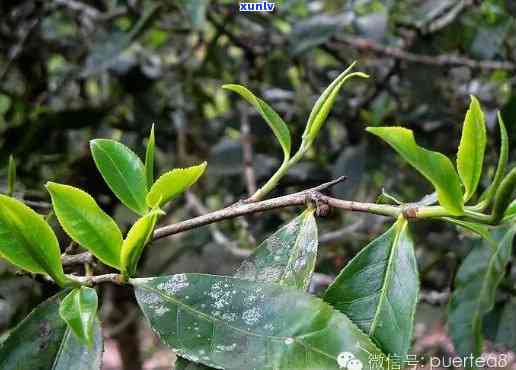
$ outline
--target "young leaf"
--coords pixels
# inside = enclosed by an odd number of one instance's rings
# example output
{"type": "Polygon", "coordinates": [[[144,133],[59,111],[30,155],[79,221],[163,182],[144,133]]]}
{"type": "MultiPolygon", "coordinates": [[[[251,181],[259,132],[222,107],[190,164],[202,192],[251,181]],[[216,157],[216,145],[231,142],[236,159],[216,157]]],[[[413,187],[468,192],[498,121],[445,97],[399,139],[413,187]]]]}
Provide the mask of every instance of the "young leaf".
{"type": "Polygon", "coordinates": [[[463,212],[463,198],[461,188],[460,180],[451,162],[447,157],[440,153],[424,149],[416,144],[412,131],[401,127],[368,127],[367,131],[381,138],[397,151],[401,156],[424,176],[435,187],[440,205],[445,208],[454,215],[461,215],[463,212]]]}
{"type": "Polygon", "coordinates": [[[93,328],[97,313],[98,303],[98,298],[95,289],[83,286],[72,290],[61,302],[59,309],[59,313],[61,317],[68,325],[79,341],[87,346],[91,349],[94,343],[94,333],[93,328]]]}
{"type": "Polygon", "coordinates": [[[103,341],[99,321],[95,320],[93,331],[93,346],[89,348],[79,342],[69,327],[61,318],[59,314],[59,301],[64,296],[62,292],[44,302],[34,309],[10,334],[0,346],[0,368],[6,370],[10,369],[23,370],[71,370],[100,370],[101,366],[103,350],[103,341]]]}
{"type": "Polygon", "coordinates": [[[147,183],[145,169],[143,164],[137,155],[123,144],[113,140],[103,139],[98,139],[90,141],[90,147],[96,166],[109,187],[122,203],[135,212],[142,215],[146,212],[147,208],[145,201],[147,194],[147,183]]]}
{"type": "Polygon", "coordinates": [[[291,139],[289,130],[286,124],[278,114],[265,102],[257,97],[249,90],[243,86],[234,84],[227,84],[222,86],[222,88],[236,92],[256,108],[262,117],[267,123],[272,130],[283,150],[284,154],[284,160],[286,161],[290,158],[291,146],[291,139]]]}
{"type": "Polygon", "coordinates": [[[35,273],[42,273],[50,275],[58,285],[62,286],[66,281],[60,259],[60,250],[57,238],[52,230],[43,217],[19,201],[4,195],[0,195],[0,257],[4,258],[13,264],[25,270],[35,273]]]}
{"type": "Polygon", "coordinates": [[[150,189],[154,181],[154,168],[155,146],[155,142],[154,125],[153,123],[147,144],[145,160],[145,166],[144,164],[146,176],[147,188],[150,189]]]}
{"type": "Polygon", "coordinates": [[[499,159],[495,175],[491,184],[485,191],[480,198],[481,202],[484,202],[487,206],[490,202],[496,193],[503,178],[508,160],[509,144],[509,140],[507,130],[504,123],[502,118],[500,112],[497,114],[500,132],[500,138],[501,142],[500,153],[499,159]]]}
{"type": "Polygon", "coordinates": [[[16,180],[16,163],[13,156],[11,155],[9,156],[8,173],[8,182],[7,195],[11,197],[14,192],[14,188],[16,180]]]}
{"type": "Polygon", "coordinates": [[[104,263],[116,268],[120,269],[120,251],[122,243],[122,235],[115,221],[101,209],[92,197],[87,193],[77,188],[71,186],[50,182],[46,185],[52,199],[53,208],[59,222],[67,234],[76,242],[90,251],[104,263]]]}
{"type": "Polygon", "coordinates": [[[350,78],[355,77],[367,78],[370,77],[366,74],[359,72],[349,73],[356,63],[354,62],[331,83],[317,100],[309,116],[308,121],[303,134],[302,146],[307,147],[313,142],[325,121],[330,111],[334,104],[336,97],[344,83],[350,78]]]}
{"type": "Polygon", "coordinates": [[[507,222],[509,220],[513,219],[516,214],[516,199],[509,204],[509,205],[505,211],[503,219],[503,222],[507,222]]]}
{"type": "Polygon", "coordinates": [[[186,190],[195,183],[204,172],[207,165],[204,161],[202,164],[186,168],[182,168],[174,169],[160,176],[152,186],[146,198],[147,205],[150,207],[160,206],[175,198],[186,190]]]}
{"type": "Polygon", "coordinates": [[[138,220],[130,229],[122,245],[121,252],[121,267],[123,272],[129,276],[134,275],[141,255],[145,246],[149,241],[151,237],[158,218],[160,214],[165,214],[160,210],[153,210],[138,220]]]}
{"type": "Polygon", "coordinates": [[[486,131],[484,115],[477,99],[471,95],[471,102],[465,117],[462,131],[462,135],[457,155],[457,167],[460,178],[465,188],[464,201],[469,200],[476,190],[481,177],[486,143],[486,131]]]}
{"type": "Polygon", "coordinates": [[[419,281],[413,243],[409,234],[408,225],[406,219],[400,218],[390,229],[369,244],[348,263],[325,293],[322,299],[346,315],[376,342],[386,354],[395,355],[402,359],[406,356],[411,342],[415,312],[419,289],[419,281]]]}
{"type": "Polygon", "coordinates": [[[447,217],[443,217],[442,219],[448,222],[459,226],[463,228],[473,232],[486,239],[486,240],[490,240],[489,228],[486,225],[472,222],[465,221],[447,217]]]}
{"type": "Polygon", "coordinates": [[[299,290],[280,285],[220,276],[197,274],[180,274],[171,276],[143,279],[131,279],[138,302],[153,329],[160,335],[161,340],[176,350],[180,356],[212,367],[238,369],[318,369],[339,370],[338,356],[348,351],[368,369],[370,355],[383,360],[382,365],[387,366],[386,358],[367,336],[344,315],[319,299],[299,290]]]}
{"type": "Polygon", "coordinates": [[[448,317],[450,333],[458,354],[468,356],[472,354],[476,357],[481,354],[483,345],[482,324],[482,317],[493,308],[497,288],[505,273],[506,267],[511,257],[513,239],[516,232],[516,227],[502,227],[492,233],[492,240],[496,242],[494,250],[490,242],[476,243],[472,250],[462,263],[455,279],[455,289],[451,297],[448,309],[448,317]]]}
{"type": "Polygon", "coordinates": [[[273,282],[297,288],[303,290],[307,290],[309,286],[311,277],[315,266],[318,242],[317,237],[317,226],[312,210],[308,210],[281,228],[259,245],[251,256],[240,265],[235,277],[260,282],[273,282]]]}

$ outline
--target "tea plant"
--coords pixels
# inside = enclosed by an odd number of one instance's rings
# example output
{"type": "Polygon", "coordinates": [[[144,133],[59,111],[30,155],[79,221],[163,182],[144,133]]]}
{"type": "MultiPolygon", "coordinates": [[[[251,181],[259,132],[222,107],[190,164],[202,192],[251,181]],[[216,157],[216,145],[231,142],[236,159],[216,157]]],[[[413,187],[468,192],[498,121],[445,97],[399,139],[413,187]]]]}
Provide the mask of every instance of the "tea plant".
{"type": "Polygon", "coordinates": [[[288,126],[270,106],[243,86],[231,84],[223,87],[239,94],[256,108],[272,130],[283,151],[284,160],[274,175],[252,196],[226,208],[178,223],[157,228],[164,206],[195,184],[205,171],[206,163],[167,172],[154,180],[154,127],[150,133],[144,162],[130,149],[115,140],[98,139],[91,141],[91,152],[96,165],[106,183],[119,200],[139,217],[124,237],[115,221],[84,190],[50,181],[46,186],[52,201],[53,213],[68,236],[87,251],[77,255],[62,255],[56,236],[46,219],[12,196],[15,172],[14,159],[9,164],[9,195],[0,195],[0,256],[27,272],[44,275],[61,288],[60,292],[40,305],[14,329],[0,347],[0,369],[100,369],[103,346],[100,324],[97,316],[98,300],[95,285],[106,282],[133,286],[138,303],[152,328],[180,357],[176,368],[185,369],[348,369],[352,370],[399,367],[404,364],[410,349],[419,288],[418,270],[409,224],[414,220],[431,219],[457,225],[478,234],[478,241],[458,272],[449,306],[449,326],[456,349],[461,355],[479,357],[483,348],[482,317],[493,308],[496,290],[511,259],[512,242],[515,234],[516,203],[511,200],[516,181],[516,168],[505,174],[508,157],[508,139],[502,116],[498,115],[501,140],[500,158],[492,183],[480,196],[476,195],[481,176],[487,139],[483,112],[478,101],[473,96],[465,118],[455,166],[445,155],[419,147],[411,130],[400,127],[368,127],[368,131],[385,141],[434,186],[435,193],[418,202],[403,204],[360,203],[326,196],[323,191],[344,178],[293,194],[264,200],[282,178],[310,149],[325,121],[343,84],[352,77],[368,77],[349,66],[323,93],[314,105],[297,151],[292,156],[292,143],[288,126]],[[289,206],[306,207],[301,214],[263,241],[232,277],[191,273],[147,278],[137,278],[138,264],[144,248],[153,240],[230,218],[289,206]],[[307,292],[317,256],[318,242],[316,216],[322,216],[329,207],[393,217],[394,222],[383,234],[371,242],[347,264],[320,299],[307,292]],[[96,276],[87,267],[85,276],[64,273],[63,265],[90,261],[92,256],[118,272],[96,276]]]}

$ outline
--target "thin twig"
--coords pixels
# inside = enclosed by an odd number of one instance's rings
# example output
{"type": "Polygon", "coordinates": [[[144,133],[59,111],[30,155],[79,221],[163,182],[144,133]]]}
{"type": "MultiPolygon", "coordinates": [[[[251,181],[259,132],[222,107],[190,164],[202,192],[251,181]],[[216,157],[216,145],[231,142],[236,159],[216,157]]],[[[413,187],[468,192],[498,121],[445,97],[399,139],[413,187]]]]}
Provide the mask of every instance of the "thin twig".
{"type": "Polygon", "coordinates": [[[408,62],[439,66],[466,66],[474,69],[491,70],[512,70],[516,69],[516,64],[506,61],[498,61],[488,60],[482,61],[456,55],[448,54],[432,55],[418,54],[406,51],[400,48],[385,46],[371,39],[347,35],[341,35],[328,44],[328,48],[332,49],[331,44],[338,46],[344,44],[356,49],[364,51],[370,51],[374,53],[383,55],[408,62]]]}
{"type": "Polygon", "coordinates": [[[323,195],[319,192],[324,190],[342,181],[346,178],[341,176],[340,178],[307,190],[284,196],[251,203],[243,202],[188,220],[156,229],[153,236],[154,240],[158,239],[189,230],[202,226],[223,220],[234,218],[239,216],[292,206],[302,206],[311,201],[320,202],[327,204],[332,207],[355,211],[394,216],[400,214],[401,211],[399,207],[384,205],[378,205],[370,203],[362,203],[337,199],[323,195]]]}
{"type": "Polygon", "coordinates": [[[71,255],[67,254],[62,254],[61,259],[63,266],[77,265],[94,262],[93,261],[93,257],[90,252],[85,252],[83,253],[71,255]]]}
{"type": "Polygon", "coordinates": [[[76,282],[82,285],[94,285],[102,283],[107,283],[107,282],[116,284],[120,285],[124,284],[124,280],[120,274],[111,273],[109,274],[100,275],[94,276],[83,276],[67,275],[67,278],[76,282]]]}

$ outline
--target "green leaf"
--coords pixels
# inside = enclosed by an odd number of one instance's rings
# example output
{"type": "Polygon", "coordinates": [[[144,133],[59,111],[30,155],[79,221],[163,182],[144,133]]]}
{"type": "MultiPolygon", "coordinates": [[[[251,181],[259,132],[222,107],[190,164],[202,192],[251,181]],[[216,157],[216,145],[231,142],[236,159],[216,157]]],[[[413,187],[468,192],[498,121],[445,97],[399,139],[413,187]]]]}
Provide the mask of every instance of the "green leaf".
{"type": "Polygon", "coordinates": [[[0,195],[0,257],[4,258],[13,264],[25,270],[35,273],[42,273],[50,275],[58,285],[63,286],[66,281],[60,259],[60,250],[57,238],[52,230],[43,217],[19,201],[4,195],[0,195]]]}
{"type": "Polygon", "coordinates": [[[344,83],[349,79],[353,77],[359,77],[366,78],[370,77],[366,74],[359,72],[350,73],[356,62],[354,62],[331,83],[317,100],[310,114],[303,136],[302,147],[307,148],[315,139],[326,119],[330,111],[334,104],[336,97],[344,83]]]}
{"type": "Polygon", "coordinates": [[[503,179],[506,167],[508,161],[509,149],[509,140],[507,130],[504,123],[502,118],[500,112],[497,114],[500,132],[500,138],[501,142],[500,153],[499,159],[495,175],[491,184],[485,191],[479,199],[486,204],[489,204],[495,195],[498,188],[503,179]]]}
{"type": "Polygon", "coordinates": [[[496,290],[505,273],[506,267],[511,258],[513,238],[516,232],[516,227],[500,227],[492,233],[492,238],[495,242],[493,249],[492,242],[486,241],[475,243],[472,250],[462,263],[455,279],[455,289],[451,297],[448,309],[448,318],[450,333],[457,353],[466,356],[472,354],[476,357],[482,353],[483,346],[482,319],[493,307],[495,299],[496,290]]]}
{"type": "Polygon", "coordinates": [[[235,276],[239,278],[260,282],[274,282],[304,290],[308,289],[316,261],[318,244],[317,235],[317,225],[313,214],[315,210],[308,210],[281,228],[259,245],[252,255],[241,264],[235,276]]]}
{"type": "Polygon", "coordinates": [[[207,165],[204,161],[202,164],[186,168],[182,168],[174,169],[160,176],[152,186],[146,198],[147,205],[150,207],[160,206],[175,198],[186,190],[195,183],[204,172],[207,165]]]}
{"type": "Polygon", "coordinates": [[[278,114],[265,102],[256,96],[249,90],[243,86],[234,84],[228,84],[221,86],[225,89],[230,90],[239,94],[246,100],[256,108],[262,117],[267,123],[272,130],[283,150],[284,154],[284,160],[286,161],[290,158],[291,146],[291,139],[289,130],[286,124],[278,114]]]}
{"type": "Polygon", "coordinates": [[[155,142],[154,125],[153,123],[147,144],[145,160],[145,166],[144,164],[147,184],[147,188],[150,189],[154,181],[154,168],[155,146],[155,142]]]}
{"type": "Polygon", "coordinates": [[[11,332],[9,336],[0,346],[0,368],[7,370],[71,370],[100,370],[101,366],[103,350],[103,341],[100,326],[98,320],[95,321],[93,331],[93,345],[91,349],[79,342],[69,327],[59,316],[59,302],[64,294],[60,293],[39,305],[11,332]]]}
{"type": "Polygon", "coordinates": [[[325,293],[322,299],[346,315],[376,342],[385,353],[404,359],[409,349],[413,332],[414,317],[419,291],[419,281],[413,243],[409,233],[407,220],[400,218],[395,224],[382,235],[369,244],[348,263],[325,293]]]}
{"type": "Polygon", "coordinates": [[[16,163],[13,156],[11,155],[9,156],[8,171],[8,180],[7,195],[11,197],[14,192],[14,190],[16,179],[16,163]]]}
{"type": "Polygon", "coordinates": [[[147,208],[145,200],[147,195],[147,183],[144,165],[136,154],[123,144],[113,140],[103,139],[95,139],[90,142],[91,151],[95,162],[98,169],[109,187],[122,203],[135,212],[142,215],[146,212],[147,208]]]}
{"type": "Polygon", "coordinates": [[[370,356],[380,357],[385,367],[388,363],[382,353],[365,334],[344,315],[319,299],[299,290],[281,285],[245,280],[229,277],[198,274],[180,274],[171,276],[143,279],[131,279],[138,302],[153,329],[160,335],[161,340],[173,348],[183,357],[212,367],[238,369],[315,369],[338,370],[346,351],[350,353],[368,369],[370,356]]]}
{"type": "Polygon", "coordinates": [[[87,346],[91,349],[94,344],[94,324],[97,313],[98,305],[98,297],[95,289],[83,286],[72,290],[61,302],[59,310],[59,313],[61,317],[68,325],[79,341],[87,346]]]}
{"type": "Polygon", "coordinates": [[[103,262],[108,265],[120,269],[120,251],[122,243],[122,235],[115,221],[101,209],[92,197],[87,193],[80,189],[71,186],[50,182],[46,185],[52,199],[53,208],[59,222],[67,234],[76,242],[90,251],[103,262]]]}
{"type": "Polygon", "coordinates": [[[464,201],[469,200],[476,190],[481,177],[486,143],[486,131],[484,115],[477,99],[471,95],[471,102],[465,117],[462,131],[462,135],[457,155],[457,167],[460,178],[465,188],[464,201]]]}
{"type": "Polygon", "coordinates": [[[463,198],[461,188],[460,180],[450,160],[443,154],[425,149],[416,144],[412,130],[400,127],[368,127],[367,131],[381,138],[397,151],[403,158],[423,175],[428,180],[432,183],[436,191],[440,205],[445,208],[454,215],[459,215],[463,214],[463,198]]]}
{"type": "Polygon", "coordinates": [[[161,210],[153,210],[141,218],[136,222],[134,224],[129,231],[122,245],[121,252],[121,267],[123,272],[129,276],[134,275],[141,255],[146,244],[150,241],[159,215],[164,214],[161,210]]]}
{"type": "Polygon", "coordinates": [[[489,228],[485,225],[473,222],[470,222],[456,219],[447,217],[443,217],[442,219],[448,222],[452,223],[470,231],[471,231],[488,240],[490,239],[489,228]]]}
{"type": "MultiPolygon", "coordinates": [[[[308,290],[317,255],[317,228],[313,209],[309,209],[282,227],[260,244],[249,258],[243,261],[236,273],[235,277],[252,281],[277,283],[303,290],[308,290]]],[[[200,370],[210,369],[204,365],[191,363],[189,360],[179,358],[175,369],[200,370]]]]}
{"type": "Polygon", "coordinates": [[[510,220],[516,216],[516,199],[509,204],[509,205],[504,213],[503,222],[506,222],[510,220]]]}

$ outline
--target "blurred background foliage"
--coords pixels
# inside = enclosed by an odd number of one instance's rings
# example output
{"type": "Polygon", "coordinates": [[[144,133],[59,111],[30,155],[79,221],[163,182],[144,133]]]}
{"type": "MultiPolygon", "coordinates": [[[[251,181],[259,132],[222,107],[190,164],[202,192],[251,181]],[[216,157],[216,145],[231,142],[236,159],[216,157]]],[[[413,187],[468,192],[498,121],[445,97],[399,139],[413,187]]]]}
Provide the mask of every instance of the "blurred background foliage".
{"type": "MultiPolygon", "coordinates": [[[[430,186],[385,145],[364,132],[366,125],[401,124],[414,130],[419,143],[454,158],[470,93],[478,97],[486,114],[489,138],[483,187],[487,186],[498,156],[498,131],[495,116],[500,109],[508,128],[512,147],[516,149],[516,34],[514,1],[440,0],[312,0],[277,0],[274,13],[240,13],[237,1],[211,0],[150,1],[146,0],[69,0],[0,2],[0,157],[3,191],[7,189],[8,156],[14,155],[17,165],[16,196],[22,198],[42,213],[48,213],[48,197],[43,186],[48,179],[85,188],[126,229],[134,217],[116,201],[95,168],[89,151],[88,140],[99,137],[118,138],[142,155],[151,125],[156,124],[158,170],[208,161],[208,172],[190,194],[174,202],[163,222],[171,223],[222,207],[247,196],[258,185],[262,184],[281,163],[281,150],[259,115],[237,96],[221,89],[223,83],[242,83],[272,105],[288,123],[297,146],[311,107],[324,88],[355,59],[358,63],[356,69],[370,74],[370,80],[353,80],[344,87],[325,126],[307,158],[291,170],[271,196],[308,188],[343,174],[350,179],[331,190],[336,197],[374,202],[384,190],[405,202],[416,201],[430,191],[430,186]]],[[[140,276],[186,271],[229,273],[254,245],[301,210],[290,209],[228,221],[162,240],[148,248],[140,276]]],[[[459,262],[471,247],[471,237],[438,222],[418,222],[413,228],[424,293],[446,295],[459,262]]],[[[369,240],[384,229],[387,218],[334,211],[330,216],[319,220],[321,249],[314,289],[320,289],[369,240]]],[[[141,341],[142,325],[129,291],[104,285],[102,292],[105,333],[119,346],[123,369],[138,369],[155,348],[141,341]]],[[[16,276],[15,269],[0,263],[0,333],[6,334],[35,304],[53,292],[52,286],[41,280],[16,276]]],[[[488,326],[495,327],[501,315],[516,311],[511,299],[516,269],[502,285],[498,306],[488,326]]],[[[439,300],[419,312],[420,332],[430,331],[431,321],[445,316],[439,300]]],[[[497,341],[514,346],[514,340],[506,337],[497,341]]],[[[61,234],[63,249],[70,242],[61,234]]]]}

